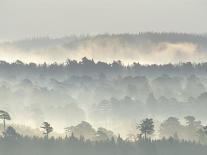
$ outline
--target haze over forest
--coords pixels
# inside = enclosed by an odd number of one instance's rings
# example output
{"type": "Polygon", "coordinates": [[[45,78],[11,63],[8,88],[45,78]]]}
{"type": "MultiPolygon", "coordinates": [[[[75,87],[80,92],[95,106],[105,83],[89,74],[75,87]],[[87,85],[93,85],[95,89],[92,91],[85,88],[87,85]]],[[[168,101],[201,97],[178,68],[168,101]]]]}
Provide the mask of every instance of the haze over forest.
{"type": "Polygon", "coordinates": [[[95,133],[101,127],[112,135],[116,135],[120,134],[125,138],[131,134],[137,134],[136,123],[137,122],[147,117],[153,117],[157,131],[152,137],[161,139],[164,135],[168,137],[175,135],[174,131],[167,133],[159,132],[160,124],[172,117],[174,121],[180,120],[180,130],[175,133],[189,133],[177,135],[182,139],[194,140],[198,141],[196,136],[197,132],[191,131],[185,126],[185,116],[191,116],[195,117],[196,124],[196,129],[202,127],[206,122],[207,80],[206,76],[207,64],[206,66],[207,38],[205,35],[199,35],[180,33],[140,33],[138,34],[123,34],[111,35],[107,34],[92,36],[74,36],[56,39],[44,38],[38,38],[9,42],[0,43],[0,53],[2,61],[0,63],[0,93],[1,103],[0,108],[9,112],[14,117],[10,123],[17,128],[20,133],[26,133],[29,135],[41,135],[39,129],[41,123],[46,120],[52,124],[55,130],[53,135],[58,136],[64,136],[64,127],[71,126],[74,130],[78,124],[82,123],[90,128],[90,132],[95,133]]]}
{"type": "Polygon", "coordinates": [[[13,62],[17,60],[20,60],[27,63],[31,62],[40,63],[52,63],[56,62],[61,63],[65,62],[68,58],[77,60],[81,60],[84,56],[85,57],[92,59],[96,62],[99,61],[108,62],[112,62],[115,60],[120,60],[126,65],[136,62],[143,64],[164,64],[168,63],[191,62],[205,62],[207,57],[207,36],[203,34],[199,35],[182,33],[150,33],[129,34],[112,34],[92,35],[74,36],[59,38],[48,38],[50,37],[36,38],[28,39],[16,41],[4,42],[0,44],[0,55],[1,59],[9,62],[13,62]]]}
{"type": "Polygon", "coordinates": [[[176,155],[206,155],[207,149],[207,29],[207,0],[0,0],[0,155],[176,155]]]}

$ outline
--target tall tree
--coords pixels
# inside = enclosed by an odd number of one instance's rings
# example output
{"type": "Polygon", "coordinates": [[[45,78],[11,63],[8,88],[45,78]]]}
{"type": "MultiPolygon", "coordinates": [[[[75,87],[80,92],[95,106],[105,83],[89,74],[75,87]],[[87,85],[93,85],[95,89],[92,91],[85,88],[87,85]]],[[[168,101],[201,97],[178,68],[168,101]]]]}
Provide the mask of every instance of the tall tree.
{"type": "Polygon", "coordinates": [[[47,139],[49,135],[49,132],[50,134],[53,130],[53,128],[51,126],[48,122],[43,122],[42,126],[40,127],[45,130],[44,131],[43,133],[46,137],[47,139]]]}
{"type": "Polygon", "coordinates": [[[3,121],[4,133],[6,129],[6,120],[11,120],[11,118],[8,112],[1,110],[0,111],[0,119],[4,120],[3,121]]]}
{"type": "Polygon", "coordinates": [[[137,129],[139,129],[141,133],[141,135],[144,135],[144,139],[147,139],[147,135],[150,135],[154,133],[154,124],[153,119],[149,118],[145,118],[147,119],[144,119],[141,123],[137,125],[137,129]]]}

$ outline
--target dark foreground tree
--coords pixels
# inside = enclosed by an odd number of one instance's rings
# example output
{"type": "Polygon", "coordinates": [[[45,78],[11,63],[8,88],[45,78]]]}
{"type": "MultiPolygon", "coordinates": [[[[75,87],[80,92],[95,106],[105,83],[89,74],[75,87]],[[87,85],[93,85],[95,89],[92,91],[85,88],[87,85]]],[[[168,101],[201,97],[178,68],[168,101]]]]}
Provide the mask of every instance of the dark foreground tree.
{"type": "Polygon", "coordinates": [[[49,123],[47,122],[43,122],[42,126],[41,127],[43,130],[44,128],[43,134],[44,134],[47,139],[49,135],[49,132],[50,134],[53,130],[53,129],[49,123]]]}
{"type": "Polygon", "coordinates": [[[4,133],[6,129],[6,120],[11,120],[11,118],[8,112],[1,110],[0,111],[0,119],[4,120],[3,121],[4,133]]]}
{"type": "Polygon", "coordinates": [[[139,129],[142,136],[143,135],[144,135],[144,139],[147,139],[147,135],[150,135],[154,133],[154,124],[153,119],[145,118],[147,119],[145,119],[141,122],[142,123],[137,125],[137,129],[139,129]]]}

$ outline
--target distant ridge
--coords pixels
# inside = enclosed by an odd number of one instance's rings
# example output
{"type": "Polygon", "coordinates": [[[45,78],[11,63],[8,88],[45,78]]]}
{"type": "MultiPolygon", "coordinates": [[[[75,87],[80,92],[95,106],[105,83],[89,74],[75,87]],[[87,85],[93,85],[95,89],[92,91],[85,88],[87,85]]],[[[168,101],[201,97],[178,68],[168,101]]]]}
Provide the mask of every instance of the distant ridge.
{"type": "Polygon", "coordinates": [[[154,43],[166,42],[173,43],[191,43],[198,44],[198,45],[206,47],[207,45],[207,34],[201,35],[203,34],[199,34],[177,33],[168,33],[162,32],[164,33],[152,32],[144,32],[146,33],[130,34],[103,34],[95,35],[75,36],[71,36],[59,38],[55,38],[43,37],[37,38],[27,39],[16,41],[8,42],[0,44],[0,46],[4,46],[5,45],[9,46],[13,46],[26,49],[35,48],[42,48],[60,45],[64,45],[66,47],[72,48],[80,45],[85,43],[89,41],[92,41],[98,43],[103,44],[107,42],[111,42],[113,40],[117,40],[121,43],[132,45],[133,44],[141,44],[149,42],[154,43]]]}

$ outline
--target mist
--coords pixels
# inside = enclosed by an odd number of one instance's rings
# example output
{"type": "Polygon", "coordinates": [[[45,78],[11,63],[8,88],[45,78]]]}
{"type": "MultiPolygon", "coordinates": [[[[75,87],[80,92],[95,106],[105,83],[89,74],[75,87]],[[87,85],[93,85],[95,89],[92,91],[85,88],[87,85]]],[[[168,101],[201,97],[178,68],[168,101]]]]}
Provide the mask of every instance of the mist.
{"type": "Polygon", "coordinates": [[[207,0],[93,0],[0,0],[0,155],[176,155],[206,155],[207,149],[207,30],[207,0]]]}
{"type": "MultiPolygon", "coordinates": [[[[90,36],[74,36],[59,38],[35,38],[0,43],[0,118],[4,119],[0,127],[0,146],[5,153],[14,154],[17,148],[23,148],[19,150],[31,151],[36,154],[38,149],[44,155],[48,150],[41,148],[45,146],[56,152],[65,153],[57,147],[64,148],[65,152],[78,151],[82,155],[86,148],[98,155],[100,146],[107,149],[112,155],[115,147],[118,155],[123,145],[132,155],[143,149],[143,143],[148,151],[154,144],[159,151],[167,146],[168,150],[181,150],[187,155],[191,154],[184,148],[193,146],[200,151],[205,152],[207,142],[206,127],[207,77],[207,65],[206,61],[207,39],[205,35],[200,35],[180,33],[141,33],[137,34],[106,34],[90,36]],[[151,131],[146,134],[140,127],[144,126],[147,121],[150,125],[151,131]],[[184,146],[178,149],[177,144],[184,146]],[[16,146],[9,150],[8,146],[16,146]],[[39,143],[44,143],[41,147],[39,143]],[[56,150],[53,149],[55,143],[56,150]],[[135,147],[132,152],[131,147],[135,147]]],[[[100,151],[105,154],[104,150],[100,151]]]]}
{"type": "MultiPolygon", "coordinates": [[[[147,32],[146,34],[135,36],[137,35],[131,35],[126,34],[118,35],[106,35],[75,37],[70,37],[53,39],[47,38],[39,38],[28,40],[21,40],[16,42],[12,42],[2,43],[0,46],[0,55],[1,59],[9,62],[13,62],[17,60],[20,60],[26,63],[32,62],[39,63],[52,63],[54,62],[61,63],[67,60],[68,58],[80,61],[83,57],[94,59],[95,62],[102,61],[110,63],[117,60],[121,60],[125,65],[135,63],[133,62],[138,62],[142,64],[164,64],[168,63],[191,62],[204,62],[207,57],[206,37],[193,35],[188,37],[193,40],[185,39],[185,34],[177,34],[174,39],[179,38],[182,40],[178,41],[173,41],[168,38],[162,39],[163,36],[168,35],[166,34],[161,35],[154,33],[148,34],[147,32]],[[196,38],[202,40],[199,42],[195,42],[196,38]],[[153,40],[153,37],[158,37],[158,40],[153,40]]],[[[172,36],[175,34],[171,34],[172,36]]]]}

